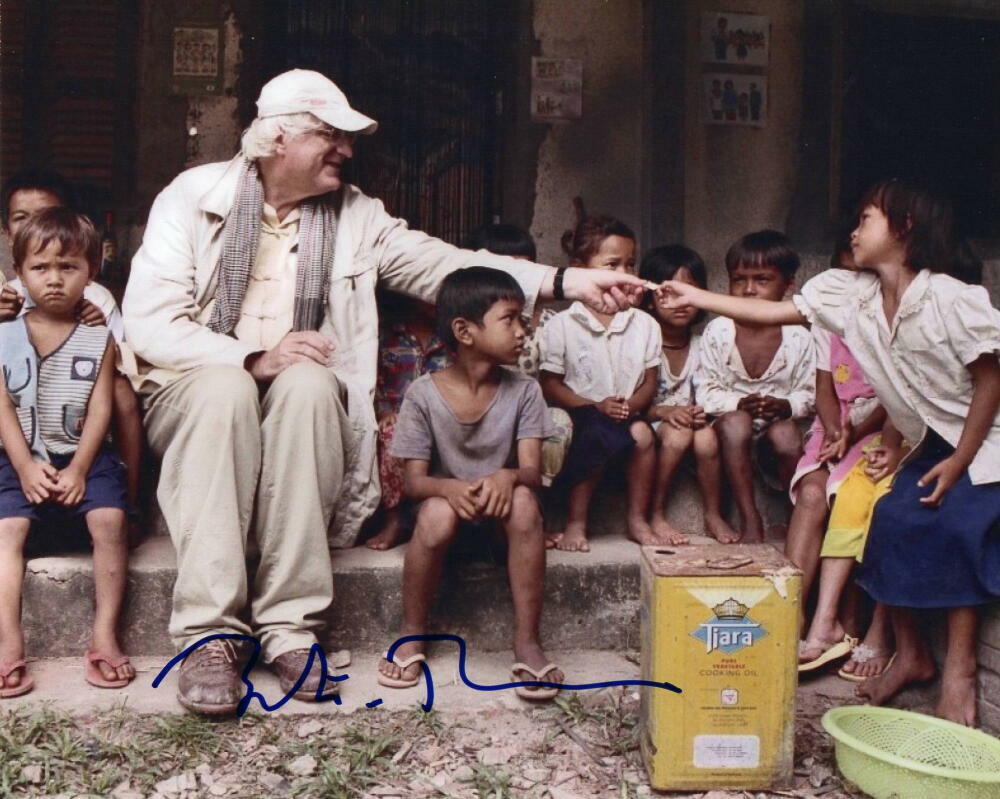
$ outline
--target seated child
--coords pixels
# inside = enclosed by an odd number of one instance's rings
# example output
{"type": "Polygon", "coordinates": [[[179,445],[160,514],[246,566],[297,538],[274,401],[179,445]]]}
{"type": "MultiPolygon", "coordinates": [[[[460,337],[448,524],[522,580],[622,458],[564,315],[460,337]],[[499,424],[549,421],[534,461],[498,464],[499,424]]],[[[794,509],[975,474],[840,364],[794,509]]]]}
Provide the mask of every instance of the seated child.
{"type": "MultiPolygon", "coordinates": [[[[706,326],[701,341],[702,377],[696,388],[696,401],[709,416],[715,417],[713,424],[720,441],[722,458],[741,521],[741,540],[748,543],[763,541],[763,522],[753,498],[754,459],[760,464],[773,458],[780,487],[787,490],[802,452],[802,437],[797,421],[813,414],[815,355],[809,331],[797,326],[747,324],[719,317],[706,326]]],[[[771,229],[746,235],[733,244],[726,256],[730,296],[780,301],[792,286],[800,260],[784,235],[771,229]]]]}
{"type": "Polygon", "coordinates": [[[381,496],[382,521],[378,531],[365,543],[371,549],[384,550],[394,547],[404,535],[402,515],[400,511],[403,483],[402,462],[389,454],[399,410],[408,387],[420,376],[445,368],[449,362],[449,353],[434,328],[434,307],[426,303],[392,292],[380,292],[378,300],[380,315],[379,361],[375,394],[375,406],[378,429],[377,445],[381,496]]]}
{"type": "MultiPolygon", "coordinates": [[[[661,326],[662,354],[655,397],[647,416],[657,434],[659,449],[652,498],[651,525],[655,536],[674,545],[687,543],[687,537],[666,521],[665,512],[669,486],[686,452],[693,450],[696,462],[697,475],[705,506],[704,520],[707,532],[721,543],[733,543],[739,537],[722,516],[720,502],[721,469],[717,436],[712,426],[708,425],[703,409],[694,402],[694,383],[699,367],[699,336],[692,328],[705,315],[692,308],[666,309],[663,296],[650,294],[643,301],[661,326]]],[[[680,244],[654,248],[642,258],[639,277],[658,284],[673,279],[706,288],[707,282],[704,262],[696,252],[680,244]]]]}
{"type": "MultiPolygon", "coordinates": [[[[9,243],[31,215],[50,207],[74,207],[74,193],[71,185],[59,174],[46,171],[29,169],[15,173],[4,185],[0,205],[3,233],[9,243]]],[[[129,380],[117,371],[114,376],[112,427],[114,439],[126,468],[128,489],[129,514],[133,520],[131,534],[134,544],[138,537],[136,522],[144,433],[139,411],[139,402],[129,380]]],[[[121,313],[110,291],[92,280],[87,284],[79,313],[80,320],[86,324],[104,324],[109,328],[123,358],[132,357],[124,342],[124,328],[121,313]]],[[[0,296],[0,321],[4,321],[33,306],[30,297],[26,296],[18,279],[2,289],[0,296]]]]}
{"type": "MultiPolygon", "coordinates": [[[[564,532],[553,538],[556,548],[572,551],[589,551],[587,524],[589,505],[601,474],[609,462],[628,453],[628,535],[643,546],[664,543],[649,526],[647,517],[656,457],[653,434],[644,417],[653,400],[661,357],[660,328],[651,316],[635,307],[613,314],[600,314],[578,302],[548,321],[543,331],[540,381],[547,401],[566,409],[573,421],[574,435],[562,470],[556,482],[569,487],[568,517],[564,532]]],[[[572,266],[626,272],[635,271],[635,235],[620,220],[603,216],[583,218],[574,230],[565,232],[562,243],[572,266]]]]}
{"type": "Polygon", "coordinates": [[[93,541],[96,606],[90,645],[84,656],[84,678],[96,687],[121,688],[134,678],[135,671],[119,647],[116,630],[126,585],[128,548],[125,527],[126,490],[124,469],[119,459],[103,445],[111,417],[115,347],[105,326],[81,326],[74,317],[85,287],[99,267],[100,239],[90,221],[66,208],[50,208],[29,218],[13,238],[14,267],[35,307],[23,316],[0,325],[0,359],[4,365],[5,391],[0,392],[0,601],[0,699],[20,695],[34,687],[24,660],[20,607],[24,565],[23,552],[32,521],[58,522],[83,516],[93,541]]]}
{"type": "MultiPolygon", "coordinates": [[[[406,391],[389,454],[405,459],[405,495],[420,504],[414,532],[404,559],[402,636],[426,633],[429,612],[448,550],[465,522],[478,522],[465,532],[482,536],[484,522],[499,525],[508,540],[508,566],[515,616],[513,680],[562,683],[564,674],[547,659],[538,640],[546,559],[543,521],[536,491],[540,486],[541,441],[549,434],[546,407],[537,382],[503,366],[514,365],[523,346],[524,330],[520,317],[525,299],[517,282],[503,271],[475,266],[451,273],[443,282],[437,298],[438,331],[454,354],[451,367],[417,378],[406,391]]],[[[400,645],[391,660],[380,660],[378,682],[388,687],[416,686],[425,656],[422,640],[400,645]]],[[[557,687],[517,687],[518,696],[531,699],[552,699],[557,687]]]]}
{"type": "MultiPolygon", "coordinates": [[[[474,230],[467,239],[466,248],[476,250],[482,249],[492,253],[533,261],[537,258],[536,245],[530,234],[515,225],[507,224],[488,224],[474,230]]],[[[552,434],[542,444],[542,482],[547,488],[561,469],[572,437],[572,421],[564,409],[550,406],[549,412],[552,423],[552,434]]],[[[545,322],[557,313],[555,309],[536,303],[532,318],[523,317],[526,330],[524,349],[518,360],[517,369],[523,374],[534,379],[539,378],[540,348],[541,334],[545,322]]]]}

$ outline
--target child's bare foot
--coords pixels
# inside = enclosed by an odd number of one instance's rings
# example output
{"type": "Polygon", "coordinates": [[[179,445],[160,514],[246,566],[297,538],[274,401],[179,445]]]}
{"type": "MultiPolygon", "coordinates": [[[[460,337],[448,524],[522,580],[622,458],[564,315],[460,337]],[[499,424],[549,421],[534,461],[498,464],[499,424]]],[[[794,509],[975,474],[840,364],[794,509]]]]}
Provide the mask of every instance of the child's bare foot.
{"type": "Polygon", "coordinates": [[[683,545],[689,543],[689,539],[687,535],[673,527],[663,516],[655,516],[652,520],[650,525],[654,536],[658,539],[657,543],[664,543],[676,546],[683,545]]]}
{"type": "MultiPolygon", "coordinates": [[[[422,654],[424,650],[424,641],[409,641],[398,647],[392,655],[395,662],[391,662],[382,657],[378,664],[378,670],[384,677],[394,681],[411,681],[419,679],[422,669],[419,661],[413,661],[407,666],[403,667],[398,664],[406,662],[415,656],[422,654]]],[[[419,632],[404,632],[403,635],[419,634],[419,632]]]]}
{"type": "Polygon", "coordinates": [[[403,535],[403,522],[401,514],[395,507],[386,511],[384,520],[378,531],[366,541],[366,546],[372,550],[384,551],[394,547],[399,543],[403,535]]]}
{"type": "Polygon", "coordinates": [[[971,669],[950,669],[946,666],[942,675],[941,692],[935,713],[939,717],[969,727],[975,727],[977,723],[976,690],[976,669],[974,664],[971,669]]]}
{"type": "Polygon", "coordinates": [[[936,666],[928,654],[926,652],[910,657],[897,657],[891,667],[887,667],[880,675],[867,679],[856,688],[855,692],[858,697],[865,699],[872,705],[883,705],[909,684],[924,682],[933,679],[936,673],[936,666]]]}
{"type": "Polygon", "coordinates": [[[762,519],[758,513],[743,521],[743,528],[742,532],[739,536],[738,541],[742,543],[762,543],[764,539],[764,529],[762,519]]]}
{"type": "Polygon", "coordinates": [[[586,528],[584,524],[570,523],[566,525],[564,532],[553,537],[554,544],[555,548],[564,551],[568,551],[589,552],[590,550],[586,528]]]}
{"type": "Polygon", "coordinates": [[[705,518],[706,531],[720,543],[725,544],[735,543],[740,541],[740,534],[733,529],[723,517],[718,514],[710,514],[706,513],[705,518]]]}
{"type": "MultiPolygon", "coordinates": [[[[114,660],[124,658],[125,654],[120,647],[115,634],[102,633],[95,630],[92,635],[88,651],[92,653],[98,653],[114,660]]],[[[100,660],[95,660],[94,664],[99,671],[103,679],[109,681],[132,680],[137,675],[134,666],[128,662],[124,662],[119,667],[114,667],[106,661],[100,660]]]]}
{"type": "Polygon", "coordinates": [[[660,545],[664,543],[654,532],[650,526],[641,515],[629,515],[627,523],[627,533],[629,538],[644,546],[653,546],[660,545]]]}

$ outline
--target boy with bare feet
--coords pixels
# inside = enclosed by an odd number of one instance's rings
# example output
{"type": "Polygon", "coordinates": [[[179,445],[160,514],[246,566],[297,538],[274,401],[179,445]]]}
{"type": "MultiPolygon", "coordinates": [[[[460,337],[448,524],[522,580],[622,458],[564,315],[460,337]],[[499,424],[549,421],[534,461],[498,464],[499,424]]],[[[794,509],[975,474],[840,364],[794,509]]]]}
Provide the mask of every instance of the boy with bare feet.
{"type": "MultiPolygon", "coordinates": [[[[763,541],[763,521],[754,501],[753,482],[756,464],[772,459],[781,489],[788,489],[802,451],[802,436],[797,420],[812,416],[815,390],[815,354],[812,339],[805,327],[750,324],[720,317],[707,324],[701,339],[702,376],[696,387],[696,401],[713,420],[713,426],[719,437],[722,459],[741,521],[741,541],[748,543],[763,541]]],[[[727,252],[726,265],[730,280],[729,291],[731,296],[780,301],[792,286],[800,260],[784,235],[771,229],[742,236],[727,252]]]]}
{"type": "Polygon", "coordinates": [[[126,487],[123,463],[103,444],[111,418],[115,346],[106,327],[80,325],[75,314],[87,283],[97,274],[101,242],[89,220],[65,208],[51,208],[31,217],[13,238],[14,267],[35,307],[21,317],[0,325],[0,359],[4,365],[5,390],[0,391],[0,608],[0,699],[20,695],[34,687],[24,660],[20,610],[24,563],[23,549],[33,521],[64,523],[72,517],[84,517],[93,542],[96,609],[90,645],[84,656],[84,679],[97,687],[122,688],[134,678],[136,672],[118,644],[116,629],[125,589],[128,547],[125,523],[126,487]]]}
{"type": "MultiPolygon", "coordinates": [[[[426,633],[428,616],[447,552],[465,522],[475,523],[469,532],[483,533],[483,523],[498,523],[508,541],[508,570],[514,606],[515,626],[513,680],[561,683],[564,677],[558,667],[548,661],[538,641],[545,567],[545,544],[541,511],[535,491],[540,487],[541,442],[548,434],[548,414],[538,383],[504,367],[514,365],[523,348],[525,332],[520,316],[525,299],[518,285],[508,274],[480,266],[451,273],[443,282],[437,300],[438,332],[455,355],[451,367],[416,379],[407,390],[389,452],[405,461],[404,494],[419,505],[415,529],[404,558],[402,636],[426,633]]],[[[393,661],[380,660],[378,682],[388,687],[411,687],[419,682],[420,664],[425,658],[423,641],[401,644],[393,661]]],[[[551,699],[558,689],[518,687],[518,695],[531,699],[551,699]]]]}

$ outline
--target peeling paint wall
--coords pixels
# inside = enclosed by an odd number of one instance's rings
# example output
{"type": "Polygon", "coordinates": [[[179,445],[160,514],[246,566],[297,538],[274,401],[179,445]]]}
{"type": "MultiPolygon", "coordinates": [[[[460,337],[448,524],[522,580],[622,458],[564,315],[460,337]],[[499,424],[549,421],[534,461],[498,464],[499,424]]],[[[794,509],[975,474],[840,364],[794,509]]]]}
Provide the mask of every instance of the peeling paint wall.
{"type": "Polygon", "coordinates": [[[724,289],[728,283],[723,261],[726,250],[740,235],[764,228],[784,229],[795,185],[802,98],[802,5],[784,0],[731,0],[724,5],[727,12],[767,15],[771,26],[770,61],[765,73],[768,79],[768,115],[766,128],[734,127],[706,124],[702,120],[702,70],[699,37],[702,11],[717,11],[721,6],[714,0],[689,0],[687,7],[685,90],[685,174],[684,225],[685,242],[702,254],[709,268],[711,288],[724,289]]]}
{"type": "Polygon", "coordinates": [[[640,223],[641,108],[639,85],[642,74],[642,0],[578,0],[570,5],[558,0],[534,0],[534,37],[540,42],[541,56],[579,58],[584,62],[583,114],[580,120],[550,126],[539,149],[535,201],[531,233],[536,238],[540,262],[560,264],[566,261],[558,242],[563,231],[574,224],[572,198],[582,196],[589,213],[603,212],[613,214],[638,230],[640,223]]]}

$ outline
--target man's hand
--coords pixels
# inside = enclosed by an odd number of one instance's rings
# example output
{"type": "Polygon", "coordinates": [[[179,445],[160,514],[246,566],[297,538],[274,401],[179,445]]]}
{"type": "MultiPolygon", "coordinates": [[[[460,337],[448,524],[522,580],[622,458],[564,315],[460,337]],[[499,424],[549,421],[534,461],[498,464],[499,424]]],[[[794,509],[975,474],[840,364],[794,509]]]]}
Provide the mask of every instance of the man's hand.
{"type": "Polygon", "coordinates": [[[613,313],[626,310],[638,304],[645,289],[644,281],[633,275],[601,269],[589,269],[572,267],[566,270],[563,279],[563,290],[567,299],[579,300],[600,313],[613,313]]]}
{"type": "Polygon", "coordinates": [[[595,404],[598,411],[616,421],[622,421],[628,419],[630,415],[630,409],[625,397],[621,395],[608,397],[595,404]]]}
{"type": "Polygon", "coordinates": [[[918,486],[924,487],[936,481],[934,489],[930,495],[920,498],[920,503],[931,506],[939,505],[946,491],[958,481],[967,467],[966,463],[952,455],[938,463],[922,476],[918,482],[918,486]]]}
{"type": "Polygon", "coordinates": [[[13,288],[9,285],[4,285],[0,291],[0,322],[7,321],[16,318],[23,304],[23,297],[13,288]]]}
{"type": "Polygon", "coordinates": [[[286,334],[276,346],[269,350],[248,357],[245,366],[257,382],[269,382],[290,366],[300,362],[314,362],[322,366],[328,366],[331,355],[334,349],[334,342],[315,331],[301,331],[286,334]]]}
{"type": "Polygon", "coordinates": [[[106,320],[105,316],[98,306],[86,299],[81,299],[77,308],[77,317],[80,322],[87,326],[97,326],[106,324],[106,320]]]}
{"type": "Polygon", "coordinates": [[[479,512],[477,507],[479,483],[475,484],[456,479],[447,481],[443,491],[443,495],[453,509],[463,520],[471,521],[479,517],[479,512]]]}
{"type": "Polygon", "coordinates": [[[477,494],[476,509],[481,516],[485,517],[505,519],[509,516],[512,506],[513,491],[517,481],[516,473],[510,469],[502,469],[478,481],[474,484],[477,494]]]}
{"type": "Polygon", "coordinates": [[[85,474],[74,468],[72,464],[57,473],[57,482],[53,498],[60,504],[71,507],[80,503],[84,497],[86,482],[85,474]]]}
{"type": "Polygon", "coordinates": [[[43,461],[33,460],[18,472],[23,493],[32,504],[41,504],[57,493],[59,473],[57,469],[50,464],[43,461]]]}

